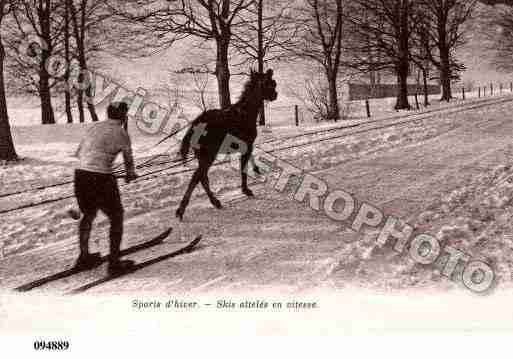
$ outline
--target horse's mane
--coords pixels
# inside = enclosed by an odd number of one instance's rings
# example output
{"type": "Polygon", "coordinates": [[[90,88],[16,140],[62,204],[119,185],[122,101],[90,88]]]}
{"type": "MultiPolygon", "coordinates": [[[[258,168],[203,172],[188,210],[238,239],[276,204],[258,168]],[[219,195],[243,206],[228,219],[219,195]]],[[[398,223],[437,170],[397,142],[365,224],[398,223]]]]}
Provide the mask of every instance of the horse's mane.
{"type": "Polygon", "coordinates": [[[254,83],[251,78],[245,82],[243,90],[239,98],[237,103],[244,103],[246,99],[250,96],[252,89],[253,91],[254,83]]]}

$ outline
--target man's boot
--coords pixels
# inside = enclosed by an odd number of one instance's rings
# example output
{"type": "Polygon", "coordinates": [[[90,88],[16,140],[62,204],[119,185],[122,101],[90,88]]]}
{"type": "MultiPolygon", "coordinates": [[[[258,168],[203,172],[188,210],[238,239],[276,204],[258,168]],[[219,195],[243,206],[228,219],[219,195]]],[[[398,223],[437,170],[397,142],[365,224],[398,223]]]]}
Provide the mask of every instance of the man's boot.
{"type": "Polygon", "coordinates": [[[120,247],[122,235],[122,230],[119,226],[119,223],[111,223],[110,240],[110,255],[109,260],[108,271],[110,275],[114,275],[121,274],[129,272],[134,268],[135,262],[131,260],[120,260],[120,247]]]}
{"type": "Polygon", "coordinates": [[[82,219],[83,223],[80,224],[79,232],[80,246],[80,254],[78,258],[75,263],[75,268],[82,270],[88,270],[100,265],[102,261],[100,253],[89,253],[89,241],[91,229],[91,225],[87,221],[87,219],[82,219]]]}

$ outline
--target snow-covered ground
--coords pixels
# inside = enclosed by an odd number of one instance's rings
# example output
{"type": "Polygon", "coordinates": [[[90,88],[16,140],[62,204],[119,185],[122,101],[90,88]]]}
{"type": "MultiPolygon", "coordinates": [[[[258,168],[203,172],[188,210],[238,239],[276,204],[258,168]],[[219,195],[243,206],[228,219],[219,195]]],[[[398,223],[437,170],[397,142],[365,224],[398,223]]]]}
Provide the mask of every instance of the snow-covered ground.
{"type": "MultiPolygon", "coordinates": [[[[145,260],[176,249],[178,244],[200,233],[205,237],[197,251],[189,255],[162,262],[121,280],[93,289],[94,293],[172,292],[181,293],[276,291],[283,294],[319,290],[336,290],[348,287],[365,287],[374,290],[442,290],[459,287],[457,283],[444,278],[436,268],[416,264],[406,256],[401,256],[389,249],[376,247],[374,231],[356,233],[264,185],[252,185],[258,195],[255,200],[239,199],[239,178],[237,173],[225,167],[212,169],[210,178],[227,209],[220,211],[212,209],[201,189],[197,190],[182,224],[175,222],[174,212],[190,174],[161,177],[124,186],[122,192],[126,213],[125,245],[140,242],[172,224],[176,228],[170,242],[133,256],[138,260],[145,260]]],[[[326,180],[331,188],[347,190],[358,199],[372,204],[415,225],[420,229],[493,264],[501,286],[510,286],[511,246],[513,234],[509,219],[513,212],[511,184],[506,179],[513,174],[510,157],[513,151],[510,140],[513,124],[509,118],[513,105],[509,103],[464,113],[448,115],[399,127],[359,134],[276,155],[326,180]]],[[[0,232],[4,258],[0,263],[3,276],[2,287],[10,288],[46,273],[52,273],[71,263],[76,255],[76,223],[65,216],[65,210],[74,206],[74,199],[3,215],[0,232]]],[[[8,182],[25,175],[30,180],[51,180],[72,174],[72,160],[65,157],[75,145],[74,140],[67,144],[42,148],[33,143],[26,143],[29,162],[2,168],[2,181],[8,182]],[[53,164],[44,159],[43,153],[54,159],[53,164]]],[[[98,276],[100,269],[44,288],[52,293],[65,291],[98,276]]],[[[16,198],[14,204],[0,199],[1,206],[10,207],[20,203],[72,192],[70,185],[33,196],[16,198]]],[[[107,251],[107,222],[101,216],[92,240],[92,247],[107,251]]]]}
{"type": "MultiPolygon", "coordinates": [[[[77,160],[72,155],[84,130],[89,125],[58,125],[54,126],[25,127],[18,128],[15,134],[18,141],[18,152],[27,159],[2,171],[2,189],[0,193],[11,193],[21,189],[71,180],[74,166],[77,160]]],[[[362,156],[368,153],[383,151],[401,144],[431,137],[444,132],[457,124],[451,119],[442,118],[425,125],[421,122],[409,126],[348,136],[341,140],[333,140],[318,146],[302,147],[277,154],[282,158],[289,160],[306,170],[313,171],[327,168],[362,156]]],[[[66,230],[59,229],[66,208],[57,203],[51,211],[52,206],[45,206],[22,211],[23,217],[29,217],[38,235],[36,239],[30,230],[32,226],[21,225],[16,219],[20,215],[16,212],[12,213],[12,222],[4,221],[4,255],[11,253],[18,253],[53,242],[56,234],[60,238],[67,238],[73,232],[69,228],[71,223],[67,223],[66,230]],[[56,215],[55,223],[60,225],[53,229],[41,224],[41,219],[47,220],[56,215]]],[[[170,189],[166,184],[169,180],[168,175],[152,181],[129,186],[131,194],[136,193],[143,194],[146,198],[133,203],[137,213],[150,207],[158,208],[169,204],[170,189]],[[160,188],[157,193],[148,192],[150,188],[160,188]]],[[[72,194],[71,184],[42,191],[35,191],[0,200],[0,208],[11,208],[23,203],[32,203],[44,199],[50,199],[63,194],[72,194]]],[[[153,149],[158,137],[145,136],[132,127],[131,131],[136,157],[144,157],[154,155],[158,150],[169,149],[168,143],[153,149]]],[[[212,176],[212,187],[219,190],[225,187],[236,188],[237,174],[225,169],[217,177],[214,169],[212,176]],[[223,178],[231,178],[230,182],[224,183],[223,178]]],[[[270,137],[279,139],[292,134],[290,128],[283,128],[270,133],[263,133],[259,141],[264,142],[270,137]]],[[[173,179],[177,183],[172,185],[175,197],[184,190],[189,173],[173,179]]],[[[268,146],[264,145],[263,149],[274,149],[277,143],[273,142],[268,146]]],[[[296,138],[291,144],[303,143],[304,138],[296,138]]],[[[311,135],[307,139],[316,139],[320,135],[311,135]]],[[[73,206],[73,200],[68,200],[69,206],[73,206]]],[[[132,216],[132,211],[127,211],[127,216],[132,216]]],[[[128,206],[132,206],[131,200],[127,200],[128,206]]],[[[141,170],[141,175],[149,170],[141,170]]],[[[331,125],[320,129],[329,129],[331,125]]]]}

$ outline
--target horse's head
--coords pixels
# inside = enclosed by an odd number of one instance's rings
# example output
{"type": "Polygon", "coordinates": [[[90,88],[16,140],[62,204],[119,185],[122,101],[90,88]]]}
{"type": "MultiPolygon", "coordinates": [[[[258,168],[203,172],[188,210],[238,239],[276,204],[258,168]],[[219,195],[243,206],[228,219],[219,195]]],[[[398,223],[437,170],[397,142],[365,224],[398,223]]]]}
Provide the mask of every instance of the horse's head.
{"type": "Polygon", "coordinates": [[[262,74],[251,70],[251,81],[254,85],[254,88],[258,90],[263,100],[272,101],[276,100],[278,95],[276,88],[276,82],[273,78],[273,70],[269,69],[266,73],[262,74]]]}

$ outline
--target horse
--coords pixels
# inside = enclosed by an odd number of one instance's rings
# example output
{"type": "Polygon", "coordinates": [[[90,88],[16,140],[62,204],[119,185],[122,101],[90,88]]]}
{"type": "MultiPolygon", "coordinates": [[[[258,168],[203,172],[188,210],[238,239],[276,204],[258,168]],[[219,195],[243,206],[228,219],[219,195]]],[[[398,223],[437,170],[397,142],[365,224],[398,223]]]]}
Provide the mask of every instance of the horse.
{"type": "MultiPolygon", "coordinates": [[[[246,83],[239,99],[236,103],[223,109],[214,109],[205,111],[192,122],[181,143],[179,153],[184,163],[191,147],[199,164],[192,176],[187,189],[176,212],[176,216],[181,222],[191,196],[197,184],[201,183],[212,205],[219,210],[223,207],[210,188],[208,173],[218,154],[223,153],[229,154],[240,151],[241,190],[246,196],[253,197],[254,195],[247,185],[247,173],[246,168],[249,161],[252,157],[253,144],[257,136],[257,118],[264,101],[273,101],[277,99],[276,82],[273,78],[273,70],[269,69],[266,73],[258,73],[251,69],[250,78],[246,83]]],[[[258,167],[254,165],[255,172],[259,173],[258,167]]]]}

